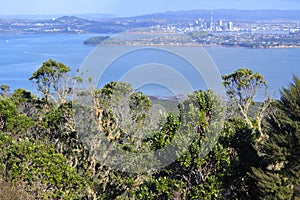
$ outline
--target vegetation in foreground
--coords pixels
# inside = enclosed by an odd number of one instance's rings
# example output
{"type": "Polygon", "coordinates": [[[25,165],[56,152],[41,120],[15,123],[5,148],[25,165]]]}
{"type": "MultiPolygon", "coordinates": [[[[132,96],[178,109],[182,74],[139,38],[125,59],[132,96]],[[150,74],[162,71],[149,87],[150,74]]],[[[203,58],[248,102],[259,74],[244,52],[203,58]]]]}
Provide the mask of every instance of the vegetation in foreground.
{"type": "MultiPolygon", "coordinates": [[[[300,88],[300,79],[295,77],[289,87],[282,89],[280,100],[267,99],[264,103],[257,105],[254,112],[250,109],[259,90],[266,90],[266,82],[262,76],[247,69],[241,69],[222,77],[228,97],[227,113],[219,97],[211,91],[195,91],[178,105],[179,113],[167,113],[157,116],[159,126],[154,129],[145,129],[151,112],[151,102],[147,96],[133,92],[131,86],[125,83],[109,83],[101,89],[91,89],[81,94],[89,96],[93,102],[91,107],[86,107],[78,102],[69,100],[74,83],[83,81],[80,77],[71,77],[69,67],[49,59],[30,78],[36,85],[42,96],[38,97],[23,89],[17,89],[11,94],[7,85],[1,85],[0,90],[0,199],[300,199],[300,193],[300,88]],[[130,153],[149,152],[158,150],[174,142],[182,140],[192,134],[194,137],[190,145],[184,149],[177,160],[162,168],[139,173],[128,173],[126,169],[136,167],[135,162],[115,171],[107,163],[95,158],[95,153],[98,149],[97,145],[103,138],[110,144],[130,153]],[[82,121],[75,119],[77,108],[80,108],[85,129],[79,130],[77,124],[82,121]],[[218,137],[211,133],[214,125],[224,119],[218,137]],[[82,140],[81,133],[88,135],[93,135],[95,139],[90,144],[82,140]],[[117,115],[126,112],[128,118],[120,122],[117,115]],[[143,130],[144,137],[140,137],[138,130],[143,130]],[[124,111],[124,98],[128,106],[124,111]],[[88,124],[93,124],[93,129],[88,128],[88,124]],[[126,126],[128,120],[131,126],[126,126]]],[[[111,162],[122,162],[123,156],[111,162]]],[[[163,160],[157,160],[158,164],[163,160]]]]}

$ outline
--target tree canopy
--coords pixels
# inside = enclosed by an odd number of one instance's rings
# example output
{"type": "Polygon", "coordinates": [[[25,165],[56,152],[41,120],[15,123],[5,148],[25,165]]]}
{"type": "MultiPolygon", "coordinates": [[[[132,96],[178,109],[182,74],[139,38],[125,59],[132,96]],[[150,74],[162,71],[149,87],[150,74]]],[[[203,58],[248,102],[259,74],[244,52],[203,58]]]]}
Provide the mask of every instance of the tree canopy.
{"type": "MultiPolygon", "coordinates": [[[[72,92],[74,82],[80,81],[80,77],[73,77],[68,66],[53,60],[48,60],[29,78],[35,83],[41,97],[21,88],[10,93],[8,84],[0,86],[0,199],[216,199],[300,199],[300,148],[300,81],[297,76],[288,87],[282,89],[280,100],[272,100],[268,97],[262,102],[256,102],[255,98],[261,89],[266,93],[267,85],[262,75],[247,69],[241,69],[222,77],[228,97],[228,101],[222,102],[221,98],[212,91],[195,91],[179,102],[177,113],[158,111],[153,116],[153,105],[155,101],[141,92],[135,92],[129,84],[113,82],[107,84],[102,88],[92,88],[79,94],[86,102],[69,98],[72,92]],[[151,163],[127,159],[126,155],[138,155],[143,154],[151,163]],[[176,158],[171,162],[163,165],[170,156],[176,158]],[[161,150],[168,147],[169,151],[166,155],[161,150]],[[229,105],[227,113],[225,104],[229,105]],[[149,170],[142,169],[151,166],[149,170]]],[[[165,104],[171,105],[170,100],[165,104]]]]}

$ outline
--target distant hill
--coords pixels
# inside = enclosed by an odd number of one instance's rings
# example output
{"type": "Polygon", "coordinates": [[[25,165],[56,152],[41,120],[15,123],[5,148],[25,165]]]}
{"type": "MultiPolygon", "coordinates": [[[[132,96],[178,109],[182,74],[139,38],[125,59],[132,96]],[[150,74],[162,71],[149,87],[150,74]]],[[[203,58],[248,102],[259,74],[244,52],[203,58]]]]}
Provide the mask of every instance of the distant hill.
{"type": "Polygon", "coordinates": [[[132,17],[125,17],[119,18],[112,15],[102,14],[93,14],[66,16],[48,15],[42,16],[40,15],[0,16],[0,33],[74,33],[78,34],[91,33],[99,33],[114,34],[138,28],[145,28],[174,25],[183,30],[182,28],[188,28],[189,22],[195,22],[195,20],[201,18],[209,22],[212,12],[215,23],[217,19],[228,20],[235,22],[242,21],[251,23],[256,21],[279,20],[285,20],[288,26],[291,20],[295,20],[300,21],[300,10],[240,10],[220,9],[218,10],[200,10],[180,11],[157,13],[132,17]]]}
{"type": "Polygon", "coordinates": [[[54,19],[57,21],[55,22],[70,23],[85,23],[89,22],[89,20],[73,16],[64,16],[54,19]]]}
{"type": "Polygon", "coordinates": [[[276,20],[274,19],[283,20],[300,20],[300,10],[245,10],[223,9],[219,9],[215,10],[200,10],[180,11],[176,11],[160,13],[156,13],[152,14],[133,17],[130,18],[145,19],[160,19],[162,18],[172,20],[179,20],[177,19],[183,20],[199,18],[209,20],[212,12],[215,19],[242,20],[248,21],[269,20],[276,20]]]}
{"type": "MultiPolygon", "coordinates": [[[[55,18],[58,18],[65,15],[62,14],[46,15],[1,15],[0,13],[0,19],[20,19],[37,20],[43,20],[55,18]]],[[[106,19],[117,18],[117,16],[109,14],[70,14],[73,16],[90,20],[95,20],[106,19]]]]}
{"type": "MultiPolygon", "coordinates": [[[[143,15],[131,17],[118,17],[114,15],[108,14],[99,14],[95,13],[91,14],[71,14],[76,17],[90,20],[101,20],[124,19],[141,19],[145,20],[152,19],[163,19],[180,21],[189,20],[193,20],[197,18],[201,18],[209,21],[212,12],[215,19],[225,19],[234,21],[237,20],[251,21],[268,20],[300,20],[300,10],[246,10],[224,9],[208,10],[200,9],[195,10],[173,11],[143,15]]],[[[64,15],[55,14],[57,15],[0,15],[0,19],[19,19],[42,20],[62,17],[64,15]]]]}
{"type": "Polygon", "coordinates": [[[96,14],[74,14],[74,16],[78,16],[77,17],[86,19],[90,20],[94,20],[107,19],[117,18],[117,16],[116,15],[108,14],[100,14],[94,13],[96,14]]]}

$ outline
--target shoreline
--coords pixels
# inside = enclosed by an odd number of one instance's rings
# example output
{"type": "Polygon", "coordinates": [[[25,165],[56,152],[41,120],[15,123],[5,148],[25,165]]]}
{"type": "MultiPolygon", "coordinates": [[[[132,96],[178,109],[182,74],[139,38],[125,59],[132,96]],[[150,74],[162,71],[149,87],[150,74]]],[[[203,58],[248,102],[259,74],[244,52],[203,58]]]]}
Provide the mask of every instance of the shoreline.
{"type": "Polygon", "coordinates": [[[211,45],[193,44],[181,44],[183,45],[177,44],[144,44],[140,43],[142,44],[105,44],[91,45],[85,44],[83,45],[98,47],[107,47],[126,46],[145,47],[213,47],[230,48],[234,48],[239,49],[237,48],[252,49],[299,49],[300,47],[300,46],[284,46],[276,47],[278,46],[270,47],[251,47],[237,46],[219,45],[211,45]]]}
{"type": "MultiPolygon", "coordinates": [[[[97,44],[93,45],[89,44],[84,44],[83,40],[83,45],[87,46],[91,46],[95,47],[100,46],[143,46],[164,47],[212,47],[233,48],[257,49],[296,49],[300,48],[300,44],[299,46],[278,46],[258,47],[248,47],[236,45],[230,45],[210,44],[198,44],[196,43],[190,44],[146,44],[140,43],[140,45],[137,41],[137,44],[97,44]]],[[[34,33],[12,32],[14,33],[4,32],[0,32],[0,35],[6,36],[13,35],[57,35],[93,35],[97,36],[98,35],[110,35],[113,33],[34,33]]]]}

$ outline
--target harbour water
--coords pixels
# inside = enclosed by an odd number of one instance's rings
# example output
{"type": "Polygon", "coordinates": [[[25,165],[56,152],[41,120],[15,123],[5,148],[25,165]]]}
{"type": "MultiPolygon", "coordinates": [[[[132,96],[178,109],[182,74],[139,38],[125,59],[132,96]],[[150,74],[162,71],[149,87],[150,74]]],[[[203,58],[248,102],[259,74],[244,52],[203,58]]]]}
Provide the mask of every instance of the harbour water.
{"type": "MultiPolygon", "coordinates": [[[[34,91],[34,86],[28,79],[32,74],[36,70],[40,67],[43,62],[52,59],[62,62],[71,67],[73,74],[79,68],[86,58],[92,51],[94,47],[84,45],[83,41],[95,35],[88,34],[82,35],[60,34],[42,34],[38,35],[0,35],[0,84],[8,84],[12,90],[19,88],[23,88],[34,91]]],[[[206,47],[205,49],[216,65],[222,75],[230,73],[239,68],[247,68],[260,73],[264,76],[269,86],[269,90],[274,92],[274,97],[279,98],[279,91],[283,86],[287,86],[292,80],[293,75],[300,76],[300,49],[254,49],[238,48],[216,47],[206,47]]],[[[115,80],[114,73],[111,73],[111,80],[115,80]]],[[[152,87],[145,87],[145,90],[149,89],[152,87]]],[[[160,94],[150,94],[153,95],[162,95],[160,94]]]]}

